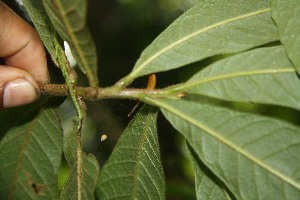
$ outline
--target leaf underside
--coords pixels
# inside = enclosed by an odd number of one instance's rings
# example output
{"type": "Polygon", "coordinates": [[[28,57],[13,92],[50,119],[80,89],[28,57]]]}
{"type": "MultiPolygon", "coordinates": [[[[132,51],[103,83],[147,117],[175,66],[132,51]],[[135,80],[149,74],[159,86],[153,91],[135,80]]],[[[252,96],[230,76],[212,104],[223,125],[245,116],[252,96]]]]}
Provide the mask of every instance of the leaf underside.
{"type": "Polygon", "coordinates": [[[5,136],[2,140],[0,144],[0,199],[18,199],[22,200],[45,199],[51,199],[55,200],[58,198],[57,183],[57,176],[62,154],[62,140],[63,138],[62,129],[60,125],[58,105],[54,105],[47,100],[43,99],[33,104],[25,107],[13,109],[0,113],[0,127],[5,127],[7,131],[5,136]]]}
{"type": "Polygon", "coordinates": [[[56,30],[64,41],[66,41],[69,45],[73,55],[78,64],[81,69],[86,75],[88,79],[91,86],[96,87],[98,86],[97,65],[97,59],[96,48],[90,33],[86,24],[87,4],[87,0],[75,0],[71,1],[59,0],[43,0],[44,5],[48,15],[52,23],[56,30]]]}
{"type": "Polygon", "coordinates": [[[271,3],[272,12],[272,16],[278,27],[280,39],[281,43],[285,46],[288,56],[294,65],[298,73],[300,73],[300,31],[300,0],[272,0],[271,3]]]}
{"type": "Polygon", "coordinates": [[[48,16],[47,17],[45,9],[42,2],[43,1],[29,0],[22,0],[23,3],[26,10],[29,15],[31,20],[34,24],[37,31],[40,37],[56,65],[58,66],[55,47],[53,40],[54,34],[55,36],[55,31],[48,16]]]}
{"type": "Polygon", "coordinates": [[[75,118],[73,122],[74,122],[73,126],[69,132],[64,136],[64,153],[68,163],[70,167],[70,172],[65,183],[62,191],[60,197],[61,200],[77,199],[84,200],[94,200],[94,192],[98,178],[99,172],[100,170],[98,162],[94,155],[84,153],[80,145],[80,138],[78,138],[78,131],[81,131],[81,123],[79,118],[75,118]]]}
{"type": "Polygon", "coordinates": [[[120,138],[109,159],[104,166],[101,172],[96,192],[97,197],[102,200],[109,199],[151,199],[156,200],[161,199],[165,199],[165,185],[163,171],[160,161],[160,156],[156,125],[157,115],[157,111],[153,107],[145,106],[134,118],[120,138]]]}
{"type": "Polygon", "coordinates": [[[180,17],[172,24],[145,49],[136,64],[133,70],[123,81],[130,81],[135,78],[143,75],[177,68],[215,55],[238,52],[274,41],[278,40],[278,34],[276,26],[270,15],[269,1],[265,0],[255,0],[253,1],[243,0],[238,3],[234,0],[220,0],[216,1],[202,1],[180,17]]]}
{"type": "Polygon", "coordinates": [[[157,100],[148,98],[147,101],[162,108],[163,113],[173,126],[184,135],[184,136],[200,158],[226,185],[238,199],[298,199],[300,192],[300,132],[299,128],[285,122],[270,118],[252,114],[234,111],[230,109],[218,107],[211,104],[201,103],[184,100],[157,100]]]}
{"type": "Polygon", "coordinates": [[[187,148],[189,153],[189,157],[191,158],[193,164],[195,175],[195,181],[196,195],[198,200],[203,200],[201,199],[210,200],[230,200],[230,196],[228,195],[224,186],[218,178],[201,162],[196,154],[192,148],[189,144],[187,144],[187,148]]]}
{"type": "Polygon", "coordinates": [[[272,104],[300,109],[300,81],[292,64],[287,57],[283,46],[261,48],[235,55],[217,62],[211,65],[197,73],[186,83],[182,86],[187,93],[205,95],[232,101],[239,101],[255,103],[272,104]]]}

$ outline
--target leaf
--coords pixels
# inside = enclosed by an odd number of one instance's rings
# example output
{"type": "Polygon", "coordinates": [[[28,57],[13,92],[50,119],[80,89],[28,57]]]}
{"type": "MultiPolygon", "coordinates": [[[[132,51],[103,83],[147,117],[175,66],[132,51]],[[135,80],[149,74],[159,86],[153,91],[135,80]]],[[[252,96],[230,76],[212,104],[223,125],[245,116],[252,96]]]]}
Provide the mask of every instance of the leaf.
{"type": "Polygon", "coordinates": [[[279,47],[260,48],[230,57],[217,62],[197,73],[186,83],[181,86],[179,86],[180,90],[184,90],[188,93],[206,95],[232,101],[244,101],[249,102],[280,105],[300,109],[300,81],[292,65],[287,57],[283,46],[277,46],[279,47]]]}
{"type": "Polygon", "coordinates": [[[0,199],[8,199],[12,200],[17,199],[23,200],[44,199],[50,199],[57,200],[58,196],[57,186],[58,172],[61,160],[62,152],[62,140],[63,138],[62,129],[60,125],[58,104],[53,100],[43,99],[35,103],[24,107],[6,110],[0,113],[0,121],[1,133],[6,133],[0,144],[0,199]]]}
{"type": "Polygon", "coordinates": [[[239,52],[274,41],[278,40],[278,36],[277,29],[270,15],[269,0],[242,0],[237,3],[235,0],[211,1],[206,0],[201,2],[186,12],[172,24],[142,53],[133,70],[128,76],[119,81],[119,85],[125,85],[129,83],[135,78],[144,75],[156,72],[164,71],[177,68],[203,59],[212,56],[220,54],[239,52]]]}
{"type": "Polygon", "coordinates": [[[97,59],[96,48],[90,33],[88,29],[86,24],[87,4],[87,0],[75,0],[71,1],[59,0],[43,0],[44,5],[48,15],[57,32],[59,33],[63,40],[65,40],[69,45],[73,55],[75,59],[78,63],[82,71],[86,74],[88,79],[91,86],[96,87],[98,86],[97,67],[97,59]]]}
{"type": "Polygon", "coordinates": [[[109,159],[105,164],[101,172],[96,192],[97,197],[102,200],[109,199],[156,199],[154,200],[165,199],[165,183],[162,166],[160,161],[160,157],[156,123],[157,117],[157,112],[153,107],[145,106],[134,118],[121,136],[109,159]]]}
{"type": "Polygon", "coordinates": [[[147,98],[147,102],[159,106],[168,120],[176,129],[182,133],[199,157],[226,185],[238,199],[299,199],[300,193],[300,129],[288,123],[271,118],[248,113],[244,113],[203,103],[202,104],[185,100],[158,100],[147,98]]]}
{"type": "Polygon", "coordinates": [[[57,60],[55,46],[53,40],[54,34],[55,36],[55,31],[47,15],[43,5],[41,1],[31,0],[23,0],[23,3],[26,10],[35,26],[36,29],[40,36],[40,37],[51,56],[56,65],[58,65],[57,60]]]}
{"type": "Polygon", "coordinates": [[[285,45],[288,56],[293,63],[298,73],[300,73],[300,17],[300,0],[272,0],[271,2],[272,12],[272,16],[274,20],[278,27],[279,35],[281,43],[285,45]]]}
{"type": "Polygon", "coordinates": [[[80,138],[77,133],[81,131],[81,120],[77,118],[73,120],[74,124],[71,130],[65,135],[64,140],[64,153],[68,163],[70,167],[70,173],[67,179],[60,196],[60,199],[65,200],[63,199],[70,200],[68,199],[76,200],[74,199],[86,200],[90,200],[94,199],[94,191],[98,179],[99,171],[100,171],[98,162],[95,157],[91,154],[86,155],[82,150],[80,143],[80,138]]]}
{"type": "Polygon", "coordinates": [[[201,199],[210,200],[229,200],[231,199],[225,188],[225,187],[215,175],[201,162],[196,154],[190,145],[187,142],[187,148],[189,152],[189,155],[192,161],[195,173],[195,179],[196,195],[198,200],[203,200],[201,199]]]}

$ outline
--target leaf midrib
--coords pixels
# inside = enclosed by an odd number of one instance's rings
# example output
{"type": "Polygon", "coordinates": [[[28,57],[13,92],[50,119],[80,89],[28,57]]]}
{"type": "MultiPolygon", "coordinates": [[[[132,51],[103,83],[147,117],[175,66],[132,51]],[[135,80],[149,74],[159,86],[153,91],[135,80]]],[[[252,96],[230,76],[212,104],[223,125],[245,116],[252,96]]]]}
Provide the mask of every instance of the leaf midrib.
{"type": "Polygon", "coordinates": [[[15,189],[18,178],[19,173],[21,168],[21,166],[25,152],[26,148],[28,144],[31,133],[34,127],[37,122],[37,117],[32,121],[31,121],[26,131],[26,132],[22,133],[25,135],[24,138],[21,148],[21,149],[17,162],[17,164],[14,177],[11,186],[10,196],[10,200],[13,200],[15,195],[15,189]]]}
{"type": "Polygon", "coordinates": [[[78,123],[77,132],[78,130],[76,140],[77,145],[76,150],[76,162],[77,172],[76,176],[77,180],[77,184],[78,200],[81,200],[82,198],[82,191],[81,193],[82,187],[83,170],[82,167],[82,152],[81,141],[81,137],[77,137],[82,135],[80,133],[82,126],[82,120],[81,118],[79,125],[78,123]]]}
{"type": "Polygon", "coordinates": [[[164,53],[168,51],[174,47],[196,36],[206,32],[212,29],[226,24],[231,22],[250,17],[270,11],[270,8],[267,8],[263,9],[252,12],[238,16],[231,18],[225,20],[211,25],[194,32],[174,42],[168,46],[162,49],[149,58],[144,62],[136,67],[135,66],[134,70],[127,76],[134,77],[145,67],[154,60],[159,57],[164,53]]]}
{"type": "MultiPolygon", "coordinates": [[[[28,116],[29,116],[34,112],[37,107],[41,107],[40,108],[37,115],[36,116],[30,123],[28,126],[28,129],[23,134],[25,134],[21,149],[17,162],[17,164],[13,181],[10,187],[11,188],[10,195],[10,200],[14,200],[16,181],[17,183],[18,178],[19,170],[20,172],[21,164],[23,159],[24,153],[25,155],[25,150],[29,141],[30,135],[32,130],[37,122],[39,116],[42,110],[43,105],[45,105],[48,101],[49,99],[47,98],[39,104],[31,109],[22,117],[14,123],[14,126],[24,119],[28,116]]],[[[21,135],[21,134],[19,135],[20,137],[21,135]]],[[[49,194],[52,195],[52,193],[49,194]]]]}
{"type": "Polygon", "coordinates": [[[209,128],[186,115],[180,111],[175,109],[175,108],[164,103],[164,102],[153,99],[146,97],[146,100],[162,108],[167,110],[177,116],[183,119],[198,128],[201,129],[209,134],[217,140],[222,143],[226,145],[251,161],[267,171],[282,180],[289,184],[293,187],[299,190],[300,190],[300,184],[291,179],[280,172],[276,170],[271,168],[267,165],[259,160],[233,143],[228,140],[227,140],[217,133],[209,128]]]}
{"type": "Polygon", "coordinates": [[[180,86],[179,85],[180,89],[188,89],[188,88],[203,84],[210,82],[227,79],[239,77],[257,75],[269,74],[286,73],[294,73],[296,69],[292,68],[283,68],[277,69],[279,68],[273,68],[275,69],[258,70],[246,71],[240,72],[236,72],[218,75],[210,77],[197,80],[193,80],[184,84],[180,86]]]}

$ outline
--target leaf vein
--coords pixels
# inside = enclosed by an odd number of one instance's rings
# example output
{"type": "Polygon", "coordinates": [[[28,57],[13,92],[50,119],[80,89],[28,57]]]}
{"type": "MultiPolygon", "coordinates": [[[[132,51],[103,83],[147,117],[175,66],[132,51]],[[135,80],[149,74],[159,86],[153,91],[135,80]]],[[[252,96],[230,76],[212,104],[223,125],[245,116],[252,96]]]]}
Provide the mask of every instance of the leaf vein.
{"type": "Polygon", "coordinates": [[[166,47],[162,49],[149,58],[144,62],[140,65],[136,67],[132,73],[130,75],[133,77],[142,69],[158,57],[162,55],[164,53],[168,51],[174,47],[200,34],[208,31],[212,29],[226,24],[231,22],[246,18],[250,17],[270,11],[270,8],[266,8],[266,9],[259,10],[245,14],[231,18],[225,20],[211,25],[194,32],[178,40],[166,47]]]}

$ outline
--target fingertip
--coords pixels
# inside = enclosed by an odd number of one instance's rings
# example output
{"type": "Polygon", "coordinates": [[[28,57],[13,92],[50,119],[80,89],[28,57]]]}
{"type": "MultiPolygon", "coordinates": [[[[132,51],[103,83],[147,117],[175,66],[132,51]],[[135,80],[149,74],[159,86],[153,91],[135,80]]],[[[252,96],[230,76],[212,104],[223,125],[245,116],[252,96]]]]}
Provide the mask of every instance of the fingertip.
{"type": "Polygon", "coordinates": [[[23,105],[30,103],[34,101],[40,97],[40,91],[37,83],[33,76],[25,71],[15,68],[7,66],[0,66],[0,110],[7,109],[5,108],[10,108],[23,105]]]}
{"type": "Polygon", "coordinates": [[[17,79],[7,83],[4,87],[2,99],[3,103],[3,108],[9,108],[24,105],[30,103],[39,98],[40,94],[39,89],[36,88],[32,83],[27,80],[23,78],[18,78],[20,79],[17,79]]]}

